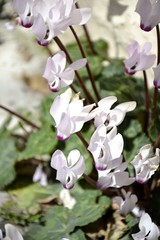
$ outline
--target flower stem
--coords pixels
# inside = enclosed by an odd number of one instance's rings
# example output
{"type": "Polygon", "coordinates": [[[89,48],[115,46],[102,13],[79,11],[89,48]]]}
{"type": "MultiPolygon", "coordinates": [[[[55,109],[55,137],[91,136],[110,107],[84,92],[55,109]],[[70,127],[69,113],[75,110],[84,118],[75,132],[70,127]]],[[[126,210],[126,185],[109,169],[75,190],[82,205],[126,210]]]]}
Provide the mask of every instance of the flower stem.
{"type": "MultiPolygon", "coordinates": [[[[89,65],[87,61],[86,68],[88,73],[92,86],[93,89],[96,97],[97,99],[98,102],[100,99],[100,97],[96,86],[94,77],[92,73],[89,65]]],[[[86,58],[86,55],[83,48],[81,43],[73,27],[71,25],[70,28],[76,40],[80,50],[83,58],[86,58]]]]}
{"type": "Polygon", "coordinates": [[[144,95],[145,99],[145,111],[146,109],[145,114],[145,120],[144,131],[147,132],[149,121],[149,104],[150,106],[149,101],[149,96],[148,85],[146,72],[144,69],[143,73],[144,81],[144,87],[145,97],[144,95]]]}
{"type": "MultiPolygon", "coordinates": [[[[89,103],[93,103],[94,101],[94,100],[87,89],[83,81],[77,71],[75,71],[75,73],[79,83],[83,90],[87,100],[88,100],[89,103]]],[[[73,63],[73,62],[67,50],[61,41],[58,37],[55,37],[54,39],[57,44],[61,50],[65,52],[67,59],[70,64],[73,63]]]]}
{"type": "MultiPolygon", "coordinates": [[[[155,87],[154,88],[153,102],[152,105],[151,120],[152,121],[154,120],[156,116],[157,102],[158,93],[158,89],[159,88],[155,87]]],[[[156,29],[157,41],[157,66],[160,62],[160,34],[159,25],[156,25],[156,29]]]]}
{"type": "Polygon", "coordinates": [[[20,119],[32,127],[38,129],[39,129],[41,128],[29,120],[15,112],[9,109],[8,108],[1,105],[0,104],[0,108],[6,111],[20,119]]]}
{"type": "MultiPolygon", "coordinates": [[[[89,45],[90,47],[91,53],[94,55],[96,53],[94,48],[93,41],[92,43],[91,38],[87,28],[85,24],[83,25],[82,26],[84,31],[89,45]]],[[[76,4],[75,4],[78,9],[79,7],[78,3],[77,2],[76,4]]]]}

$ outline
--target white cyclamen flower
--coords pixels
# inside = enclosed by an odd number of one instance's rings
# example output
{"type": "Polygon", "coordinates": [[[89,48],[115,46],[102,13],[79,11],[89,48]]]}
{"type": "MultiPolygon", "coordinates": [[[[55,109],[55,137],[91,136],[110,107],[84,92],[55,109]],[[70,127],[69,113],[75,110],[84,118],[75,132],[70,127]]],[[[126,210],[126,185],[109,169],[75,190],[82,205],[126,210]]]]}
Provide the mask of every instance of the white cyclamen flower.
{"type": "Polygon", "coordinates": [[[75,62],[68,66],[69,67],[65,69],[66,65],[66,56],[64,52],[62,51],[60,51],[51,58],[51,57],[48,58],[43,77],[47,79],[49,86],[50,90],[54,92],[56,92],[60,90],[62,88],[71,85],[73,81],[75,75],[75,71],[85,66],[87,62],[86,58],[81,59],[75,62]]]}
{"type": "Polygon", "coordinates": [[[99,106],[93,110],[95,117],[94,124],[96,128],[100,125],[104,123],[108,130],[114,126],[117,126],[121,124],[125,117],[127,111],[128,112],[134,110],[136,106],[136,102],[133,101],[129,102],[125,102],[116,106],[114,109],[110,109],[113,104],[117,101],[117,98],[114,96],[109,96],[111,97],[106,97],[100,100],[97,105],[99,106]]]}
{"type": "Polygon", "coordinates": [[[151,31],[154,27],[160,23],[160,13],[159,15],[160,9],[160,1],[158,0],[138,0],[135,11],[140,15],[141,21],[140,25],[141,29],[148,32],[149,31],[151,31]]]}
{"type": "Polygon", "coordinates": [[[118,196],[113,198],[113,203],[118,205],[120,214],[124,216],[125,216],[134,209],[138,200],[137,196],[135,194],[131,194],[131,192],[127,192],[123,189],[121,190],[123,197],[118,196]]]}
{"type": "Polygon", "coordinates": [[[154,79],[153,83],[155,87],[156,88],[160,88],[160,63],[156,66],[158,67],[153,68],[154,74],[154,79]]]}
{"type": "Polygon", "coordinates": [[[145,70],[151,67],[154,63],[156,56],[153,54],[149,54],[150,48],[151,50],[152,45],[150,42],[146,42],[142,49],[137,41],[135,41],[129,45],[127,49],[129,56],[129,58],[128,59],[124,61],[125,67],[125,72],[130,75],[132,75],[136,73],[138,71],[145,70]]]}
{"type": "Polygon", "coordinates": [[[3,235],[1,229],[0,232],[0,240],[23,240],[23,238],[21,234],[19,232],[16,227],[10,224],[5,224],[5,236],[3,239],[3,235]]]}
{"type": "Polygon", "coordinates": [[[131,162],[135,169],[136,175],[135,177],[137,182],[142,183],[146,182],[147,180],[151,178],[151,177],[155,172],[158,169],[159,165],[159,150],[157,147],[156,151],[155,156],[150,158],[149,155],[151,149],[151,145],[149,143],[141,148],[139,152],[131,162]]]}
{"type": "Polygon", "coordinates": [[[71,134],[78,132],[83,128],[84,123],[90,120],[95,116],[90,112],[95,105],[95,104],[88,105],[84,107],[83,104],[83,100],[79,99],[79,95],[78,94],[73,98],[71,102],[70,101],[72,96],[72,92],[71,89],[67,89],[64,93],[56,97],[51,107],[50,112],[51,115],[54,119],[56,123],[57,135],[58,140],[64,140],[70,137],[71,134]]]}
{"type": "Polygon", "coordinates": [[[106,128],[104,125],[100,125],[95,131],[91,138],[90,143],[88,147],[88,150],[92,153],[95,163],[95,165],[96,169],[100,170],[104,170],[106,169],[109,162],[115,159],[120,157],[122,153],[124,144],[123,139],[121,134],[117,133],[117,128],[115,127],[108,133],[106,135],[106,128]]]}
{"type": "Polygon", "coordinates": [[[105,189],[110,187],[114,187],[118,188],[132,184],[135,180],[135,178],[131,178],[129,177],[129,173],[126,171],[125,171],[127,167],[127,163],[125,161],[123,164],[122,160],[122,156],[120,156],[120,157],[111,161],[109,161],[106,169],[102,171],[98,170],[98,177],[97,186],[102,189],[105,189]]]}
{"type": "Polygon", "coordinates": [[[143,213],[140,219],[139,226],[140,231],[137,233],[136,234],[132,234],[132,238],[135,240],[158,240],[160,235],[160,232],[156,224],[152,222],[151,218],[150,218],[149,214],[145,213],[143,213]]]}
{"type": "Polygon", "coordinates": [[[52,156],[51,161],[51,167],[57,170],[57,172],[56,179],[60,181],[66,189],[70,189],[73,188],[74,185],[78,178],[80,178],[84,172],[85,168],[85,164],[83,156],[80,153],[77,149],[75,149],[71,151],[70,152],[67,158],[67,160],[62,151],[58,150],[55,151],[52,156]]]}
{"type": "Polygon", "coordinates": [[[65,32],[68,27],[72,25],[82,25],[86,23],[89,19],[91,15],[90,10],[89,8],[76,9],[75,5],[76,1],[72,0],[56,0],[54,5],[49,8],[49,10],[48,15],[44,18],[40,11],[36,16],[34,20],[34,22],[32,30],[33,32],[36,36],[39,44],[45,46],[55,37],[65,32]]]}

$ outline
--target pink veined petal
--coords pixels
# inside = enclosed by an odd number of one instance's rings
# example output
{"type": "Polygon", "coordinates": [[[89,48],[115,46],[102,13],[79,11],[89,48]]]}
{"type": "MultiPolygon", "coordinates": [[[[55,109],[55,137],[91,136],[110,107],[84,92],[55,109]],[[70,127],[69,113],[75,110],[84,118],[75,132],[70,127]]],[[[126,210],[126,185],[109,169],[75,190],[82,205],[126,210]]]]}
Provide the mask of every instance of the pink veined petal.
{"type": "Polygon", "coordinates": [[[58,170],[62,168],[64,167],[62,166],[67,166],[67,161],[65,156],[62,151],[58,149],[58,150],[55,151],[52,156],[51,161],[51,167],[57,170],[58,170]]]}
{"type": "Polygon", "coordinates": [[[70,25],[82,25],[87,23],[91,16],[91,9],[89,8],[84,8],[80,9],[74,9],[71,14],[70,17],[71,17],[70,21],[70,25]]]}
{"type": "Polygon", "coordinates": [[[71,100],[72,92],[70,88],[68,89],[67,89],[64,93],[59,96],[57,96],[54,100],[54,101],[51,106],[50,111],[51,116],[53,117],[56,123],[56,125],[58,125],[61,119],[63,111],[64,112],[66,112],[69,104],[70,98],[71,100]]]}
{"type": "Polygon", "coordinates": [[[117,101],[117,97],[113,96],[108,97],[104,98],[98,102],[98,107],[101,109],[99,110],[106,112],[107,114],[113,104],[117,101]]]}
{"type": "Polygon", "coordinates": [[[66,64],[66,54],[62,51],[60,51],[52,57],[52,59],[56,67],[57,72],[62,73],[62,72],[65,68],[66,64]]]}
{"type": "Polygon", "coordinates": [[[80,69],[84,67],[86,65],[87,61],[87,59],[85,58],[78,60],[73,63],[69,66],[71,68],[75,71],[80,69]]]}
{"type": "Polygon", "coordinates": [[[153,55],[142,55],[141,53],[140,58],[140,59],[137,65],[136,69],[137,71],[141,70],[145,70],[153,66],[153,65],[155,61],[156,57],[153,53],[153,55]]]}
{"type": "Polygon", "coordinates": [[[6,236],[10,239],[23,240],[23,237],[22,236],[14,226],[10,224],[5,224],[6,236]]]}

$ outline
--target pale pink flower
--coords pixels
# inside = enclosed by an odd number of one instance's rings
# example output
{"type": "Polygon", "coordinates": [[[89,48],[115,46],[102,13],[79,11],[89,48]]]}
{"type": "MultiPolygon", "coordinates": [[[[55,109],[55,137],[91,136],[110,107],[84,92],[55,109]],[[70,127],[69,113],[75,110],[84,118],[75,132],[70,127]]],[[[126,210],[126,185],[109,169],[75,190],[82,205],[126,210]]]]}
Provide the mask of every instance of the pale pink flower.
{"type": "Polygon", "coordinates": [[[158,0],[138,0],[135,11],[140,15],[141,21],[140,26],[142,30],[147,31],[147,32],[152,30],[156,25],[160,23],[160,13],[159,15],[160,9],[160,1],[158,0]]]}
{"type": "Polygon", "coordinates": [[[160,232],[156,224],[152,222],[151,218],[150,218],[149,214],[148,214],[144,212],[141,217],[140,219],[139,226],[140,231],[138,233],[134,234],[132,234],[132,238],[135,240],[158,240],[160,235],[160,232]]]}
{"type": "Polygon", "coordinates": [[[124,119],[127,112],[134,110],[136,106],[136,102],[133,101],[129,102],[125,102],[116,106],[115,108],[111,109],[110,109],[113,104],[117,101],[117,98],[114,96],[110,96],[102,99],[97,103],[98,107],[96,108],[92,111],[95,115],[94,122],[95,127],[97,128],[100,125],[104,123],[107,129],[107,130],[113,127],[113,126],[117,126],[121,124],[124,119]]]}
{"type": "Polygon", "coordinates": [[[144,145],[139,151],[139,152],[131,162],[135,169],[136,175],[135,177],[137,182],[142,183],[146,182],[147,180],[151,178],[151,177],[155,172],[158,169],[159,165],[159,150],[157,147],[156,152],[154,157],[149,157],[149,156],[151,149],[151,145],[149,144],[146,145],[144,145]]]}
{"type": "Polygon", "coordinates": [[[75,149],[71,151],[70,152],[67,158],[67,160],[62,151],[58,150],[56,150],[52,156],[51,161],[51,167],[57,170],[57,172],[56,179],[60,181],[66,189],[70,189],[73,188],[74,185],[78,178],[80,178],[84,172],[85,168],[85,164],[83,156],[80,153],[77,149],[75,149]]]}
{"type": "Polygon", "coordinates": [[[129,58],[128,59],[124,61],[125,67],[125,72],[130,75],[132,75],[136,73],[138,71],[145,70],[151,67],[154,63],[156,56],[153,54],[149,54],[150,49],[151,51],[152,44],[149,42],[145,43],[145,44],[142,49],[137,41],[135,41],[129,45],[127,49],[129,56],[129,58]]]}
{"type": "Polygon", "coordinates": [[[106,128],[104,125],[100,125],[95,131],[91,138],[90,143],[88,147],[88,150],[92,153],[95,163],[95,165],[96,169],[101,170],[105,170],[107,167],[109,162],[120,157],[122,153],[124,144],[123,139],[121,134],[117,133],[117,129],[116,127],[112,128],[110,132],[106,134],[106,128]]]}
{"type": "Polygon", "coordinates": [[[154,74],[154,79],[153,83],[155,87],[156,88],[160,88],[160,63],[156,66],[158,67],[153,68],[154,74]]]}
{"type": "Polygon", "coordinates": [[[95,105],[96,104],[92,104],[85,106],[83,106],[83,100],[79,99],[79,95],[77,94],[71,101],[72,93],[71,89],[67,89],[65,92],[55,98],[50,110],[50,114],[54,119],[56,124],[57,134],[58,140],[64,140],[70,137],[71,134],[78,132],[83,128],[84,123],[90,120],[95,116],[90,112],[95,105]]]}
{"type": "Polygon", "coordinates": [[[132,211],[135,207],[138,200],[136,195],[135,194],[131,194],[131,192],[126,192],[123,188],[121,191],[123,197],[118,196],[113,198],[113,203],[118,205],[120,214],[124,216],[125,216],[132,211]]]}
{"type": "Polygon", "coordinates": [[[85,66],[87,62],[86,58],[81,59],[75,62],[70,65],[65,69],[66,65],[66,56],[64,52],[62,51],[60,51],[51,58],[51,57],[48,58],[43,77],[47,79],[49,87],[51,91],[56,92],[60,90],[62,88],[71,85],[73,81],[75,75],[75,71],[85,66]]]}
{"type": "Polygon", "coordinates": [[[98,177],[97,186],[102,189],[105,189],[110,187],[114,187],[119,188],[123,186],[127,186],[131,184],[135,181],[135,178],[131,178],[129,177],[129,173],[126,171],[125,171],[127,167],[127,163],[126,162],[122,162],[122,156],[120,156],[120,157],[111,161],[109,161],[106,169],[102,171],[98,170],[98,177]]]}

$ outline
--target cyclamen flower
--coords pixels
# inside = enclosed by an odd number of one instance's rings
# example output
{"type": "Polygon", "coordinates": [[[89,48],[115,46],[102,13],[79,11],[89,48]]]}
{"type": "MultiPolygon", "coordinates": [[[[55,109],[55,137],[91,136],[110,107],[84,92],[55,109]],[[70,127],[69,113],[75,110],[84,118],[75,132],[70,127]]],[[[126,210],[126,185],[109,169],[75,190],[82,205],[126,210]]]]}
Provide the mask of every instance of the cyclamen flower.
{"type": "Polygon", "coordinates": [[[154,74],[154,79],[153,83],[155,87],[156,88],[160,88],[160,63],[156,66],[158,67],[153,68],[154,74]]]}
{"type": "Polygon", "coordinates": [[[54,1],[54,5],[49,8],[49,12],[47,13],[45,17],[39,12],[34,19],[34,23],[33,25],[32,32],[36,35],[39,44],[45,46],[55,37],[65,32],[68,27],[72,25],[82,25],[86,23],[89,19],[91,15],[90,9],[88,8],[76,9],[75,5],[76,1],[72,0],[68,1],[69,0],[56,0],[58,1],[54,1]]]}
{"type": "Polygon", "coordinates": [[[41,186],[47,186],[48,184],[47,178],[47,174],[43,171],[43,165],[41,164],[40,163],[37,167],[33,176],[33,182],[38,182],[39,181],[41,186]]]}
{"type": "Polygon", "coordinates": [[[57,132],[57,136],[58,140],[65,140],[70,137],[70,135],[77,132],[81,130],[85,122],[89,121],[90,120],[95,116],[90,112],[95,105],[96,104],[91,104],[84,107],[83,104],[83,100],[80,100],[78,94],[73,98],[71,102],[70,101],[72,96],[72,92],[71,89],[67,89],[64,93],[59,96],[55,98],[50,110],[50,115],[54,118],[56,125],[57,132]]]}
{"type": "Polygon", "coordinates": [[[125,102],[116,106],[114,109],[110,109],[113,104],[117,101],[117,97],[113,96],[109,96],[111,97],[106,97],[102,99],[98,102],[98,107],[96,108],[92,111],[95,115],[94,122],[95,127],[97,128],[100,125],[104,123],[107,129],[107,130],[113,127],[113,126],[117,126],[121,124],[125,117],[127,111],[128,112],[134,110],[136,106],[136,102],[133,101],[129,102],[125,102]]]}
{"type": "Polygon", "coordinates": [[[133,239],[136,240],[158,240],[160,235],[160,232],[156,224],[152,222],[151,218],[150,218],[149,214],[145,213],[143,213],[140,219],[139,226],[140,231],[138,233],[134,234],[132,234],[133,239]]]}
{"type": "Polygon", "coordinates": [[[9,240],[23,240],[23,238],[21,234],[19,232],[16,227],[10,224],[5,224],[5,233],[6,237],[4,238],[1,229],[0,232],[0,239],[3,240],[3,239],[6,240],[4,239],[9,240]]]}
{"type": "Polygon", "coordinates": [[[67,158],[67,160],[62,151],[58,150],[56,150],[52,156],[51,163],[51,167],[57,170],[57,172],[56,179],[60,181],[63,184],[64,188],[69,189],[73,188],[74,185],[78,178],[80,178],[84,172],[85,168],[84,158],[83,157],[77,149],[75,149],[71,151],[70,152],[67,158]]]}
{"type": "Polygon", "coordinates": [[[43,76],[45,78],[48,80],[49,87],[51,91],[56,92],[60,90],[62,88],[71,85],[73,81],[75,75],[75,71],[85,66],[87,62],[86,58],[81,59],[73,63],[67,68],[65,70],[66,64],[66,56],[64,52],[62,51],[60,51],[51,58],[50,56],[47,61],[47,62],[43,76]]]}
{"type": "Polygon", "coordinates": [[[131,194],[131,192],[127,192],[123,189],[121,190],[123,197],[123,198],[119,196],[113,198],[113,203],[117,205],[118,205],[120,214],[124,216],[125,216],[134,209],[138,200],[136,195],[135,194],[131,194]]]}
{"type": "Polygon", "coordinates": [[[158,169],[159,165],[159,150],[157,147],[156,151],[155,156],[151,158],[149,158],[149,154],[151,149],[151,145],[149,143],[141,148],[139,152],[131,162],[135,169],[136,175],[136,181],[140,183],[144,183],[145,182],[149,179],[151,178],[151,177],[155,172],[158,169]]]}
{"type": "Polygon", "coordinates": [[[122,153],[124,144],[122,136],[118,133],[117,135],[117,128],[115,127],[108,133],[106,135],[106,128],[104,125],[100,125],[95,131],[91,138],[90,143],[88,147],[88,150],[92,153],[95,163],[95,165],[96,169],[100,170],[104,170],[106,169],[109,162],[114,160],[115,159],[120,157],[122,153]]]}
{"type": "Polygon", "coordinates": [[[151,50],[152,45],[150,42],[146,42],[143,47],[142,49],[137,41],[135,41],[129,45],[127,49],[129,56],[129,58],[128,59],[124,61],[125,67],[125,72],[130,75],[132,75],[136,73],[138,71],[145,70],[151,67],[154,63],[156,56],[153,54],[149,54],[150,48],[151,50]]]}
{"type": "Polygon", "coordinates": [[[100,171],[99,169],[98,172],[98,177],[97,186],[102,189],[105,189],[110,187],[114,187],[119,188],[123,186],[127,186],[131,184],[135,181],[135,178],[131,178],[129,177],[129,173],[125,171],[127,167],[127,163],[125,161],[123,164],[122,160],[122,156],[120,156],[120,157],[111,161],[109,161],[106,170],[100,171]]]}
{"type": "Polygon", "coordinates": [[[159,15],[160,9],[160,1],[158,0],[138,0],[135,11],[140,15],[141,21],[140,25],[141,29],[148,32],[149,31],[151,31],[154,27],[160,23],[160,13],[159,15]]]}

